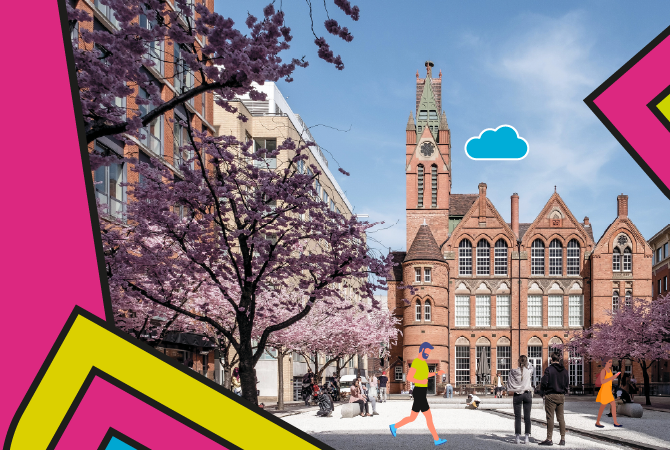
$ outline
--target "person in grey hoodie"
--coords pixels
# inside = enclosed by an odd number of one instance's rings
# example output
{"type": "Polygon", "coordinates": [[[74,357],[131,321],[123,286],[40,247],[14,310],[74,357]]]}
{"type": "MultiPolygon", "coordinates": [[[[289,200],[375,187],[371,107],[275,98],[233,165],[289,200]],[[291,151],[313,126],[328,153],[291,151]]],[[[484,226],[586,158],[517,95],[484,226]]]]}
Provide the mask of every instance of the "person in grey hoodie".
{"type": "Polygon", "coordinates": [[[552,438],[554,423],[554,411],[559,424],[561,438],[559,444],[561,446],[565,445],[565,437],[564,402],[569,383],[569,376],[568,372],[562,364],[560,355],[554,352],[551,356],[551,365],[545,371],[540,384],[540,391],[544,399],[546,415],[547,429],[547,439],[538,445],[549,446],[553,445],[552,438]]]}
{"type": "Polygon", "coordinates": [[[525,427],[525,444],[530,443],[531,423],[531,413],[533,390],[531,384],[531,380],[534,369],[534,365],[530,364],[526,355],[521,355],[518,361],[519,368],[510,370],[506,386],[506,390],[513,395],[513,404],[515,416],[515,426],[516,444],[521,443],[520,437],[521,433],[521,413],[523,408],[523,415],[525,427]]]}

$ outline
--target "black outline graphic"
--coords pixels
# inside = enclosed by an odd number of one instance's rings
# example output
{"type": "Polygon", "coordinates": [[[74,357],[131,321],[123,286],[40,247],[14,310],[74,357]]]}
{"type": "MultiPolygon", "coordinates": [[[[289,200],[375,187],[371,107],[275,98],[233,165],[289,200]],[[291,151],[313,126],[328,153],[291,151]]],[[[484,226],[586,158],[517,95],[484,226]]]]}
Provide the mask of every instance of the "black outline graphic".
{"type": "Polygon", "coordinates": [[[647,104],[647,106],[650,110],[666,128],[670,133],[670,119],[663,114],[658,107],[661,101],[662,101],[670,96],[670,85],[666,88],[647,104]]]}
{"type": "Polygon", "coordinates": [[[178,421],[215,442],[231,450],[242,450],[240,447],[233,444],[224,439],[191,420],[173,411],[159,402],[126,384],[98,368],[94,366],[89,373],[81,387],[48,446],[46,450],[54,450],[65,431],[81,402],[84,398],[93,381],[96,377],[116,387],[155,409],[173,418],[179,417],[178,421]]]}
{"type": "MultiPolygon", "coordinates": [[[[76,305],[73,310],[20,404],[10,423],[2,450],[11,450],[11,445],[18,423],[50,366],[78,316],[81,316],[131,344],[137,347],[228,398],[319,449],[326,450],[334,450],[333,448],[270,413],[240,397],[211,380],[187,368],[174,359],[158,351],[147,344],[118,329],[113,325],[81,307],[76,305]]],[[[88,376],[94,375],[104,379],[138,399],[145,402],[183,424],[192,428],[191,424],[182,420],[183,416],[153,400],[153,404],[145,401],[146,395],[142,394],[98,369],[94,368],[88,376]]],[[[228,448],[239,448],[217,436],[214,440],[218,442],[225,441],[228,448]]],[[[80,390],[73,403],[78,403],[85,392],[80,390]]],[[[69,410],[63,421],[69,421],[74,412],[68,418],[69,410]]],[[[52,441],[49,448],[56,442],[52,441]]],[[[196,432],[201,430],[193,428],[196,432]]],[[[211,433],[204,436],[210,437],[211,433]]]]}
{"type": "Polygon", "coordinates": [[[97,450],[106,450],[112,439],[115,438],[124,443],[132,447],[136,450],[151,450],[150,448],[136,441],[112,427],[110,427],[103,440],[97,450]]]}
{"type": "Polygon", "coordinates": [[[85,130],[83,114],[76,75],[72,45],[66,45],[70,40],[69,22],[67,17],[66,0],[57,0],[62,31],[64,48],[72,96],[72,104],[74,112],[81,157],[82,166],[90,215],[92,234],[95,250],[105,314],[107,320],[113,323],[113,313],[109,286],[106,274],[104,257],[95,194],[85,135],[85,130]]]}
{"type": "Polygon", "coordinates": [[[596,98],[598,97],[624,75],[628,71],[663,41],[670,36],[670,25],[656,37],[588,96],[583,100],[586,104],[610,132],[624,148],[667,198],[670,199],[670,187],[666,186],[657,175],[642,158],[628,141],[623,136],[595,103],[596,98]]]}

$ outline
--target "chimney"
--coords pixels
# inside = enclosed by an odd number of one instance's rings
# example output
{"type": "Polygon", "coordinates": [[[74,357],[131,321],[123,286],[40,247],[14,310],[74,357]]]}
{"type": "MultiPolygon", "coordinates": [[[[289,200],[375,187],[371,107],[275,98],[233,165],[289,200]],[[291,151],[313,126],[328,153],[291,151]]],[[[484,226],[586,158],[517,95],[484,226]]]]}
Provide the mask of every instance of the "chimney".
{"type": "Polygon", "coordinates": [[[583,222],[584,225],[586,226],[590,226],[589,216],[585,216],[583,222]]]}
{"type": "Polygon", "coordinates": [[[431,61],[427,61],[426,60],[425,65],[427,69],[427,77],[426,79],[428,83],[432,78],[432,67],[434,67],[434,63],[431,61]]]}
{"type": "Polygon", "coordinates": [[[479,223],[486,223],[486,190],[487,186],[485,183],[481,183],[478,185],[479,189],[479,223]]]}
{"type": "Polygon", "coordinates": [[[518,240],[519,236],[519,197],[517,193],[514,193],[511,197],[511,227],[518,240]]]}
{"type": "Polygon", "coordinates": [[[623,194],[622,194],[617,197],[617,216],[620,217],[627,217],[628,215],[628,196],[623,194]]]}

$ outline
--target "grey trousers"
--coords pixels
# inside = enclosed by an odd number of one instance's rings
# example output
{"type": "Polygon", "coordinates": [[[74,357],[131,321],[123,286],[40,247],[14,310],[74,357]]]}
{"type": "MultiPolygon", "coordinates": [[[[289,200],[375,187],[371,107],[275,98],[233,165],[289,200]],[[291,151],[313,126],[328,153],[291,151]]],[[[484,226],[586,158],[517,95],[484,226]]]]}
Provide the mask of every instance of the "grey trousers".
{"type": "Polygon", "coordinates": [[[564,439],[566,431],[565,429],[564,410],[564,394],[546,394],[544,398],[546,415],[547,429],[547,440],[552,440],[554,424],[554,411],[559,424],[559,426],[561,439],[564,439]]]}

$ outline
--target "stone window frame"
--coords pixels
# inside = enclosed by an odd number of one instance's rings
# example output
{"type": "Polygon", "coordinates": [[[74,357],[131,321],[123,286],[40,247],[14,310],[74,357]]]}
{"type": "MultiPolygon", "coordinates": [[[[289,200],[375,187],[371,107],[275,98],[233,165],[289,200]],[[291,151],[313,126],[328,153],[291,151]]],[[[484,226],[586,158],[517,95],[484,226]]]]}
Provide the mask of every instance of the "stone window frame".
{"type": "Polygon", "coordinates": [[[539,275],[544,276],[546,268],[545,255],[545,249],[546,247],[543,240],[537,237],[531,244],[531,275],[539,275]],[[541,260],[541,264],[539,263],[541,260]]]}
{"type": "Polygon", "coordinates": [[[504,239],[500,238],[496,242],[494,246],[494,275],[501,276],[508,276],[508,264],[509,248],[507,244],[504,239]],[[504,249],[504,257],[502,253],[504,249]]]}
{"type": "Polygon", "coordinates": [[[482,238],[477,242],[476,251],[476,276],[490,276],[491,254],[491,246],[487,239],[482,238]],[[481,256],[480,253],[480,248],[481,250],[481,256]]]}
{"type": "Polygon", "coordinates": [[[562,243],[559,239],[555,238],[550,242],[549,249],[549,276],[562,276],[563,258],[563,247],[562,243]]]}
{"type": "Polygon", "coordinates": [[[574,238],[568,242],[566,253],[566,276],[578,276],[580,273],[580,261],[581,251],[578,240],[574,238]],[[576,273],[571,273],[571,269],[575,270],[576,268],[576,273]]]}
{"type": "Polygon", "coordinates": [[[472,243],[468,238],[463,238],[459,243],[458,252],[458,256],[459,276],[473,276],[472,258],[473,248],[472,243]]]}

